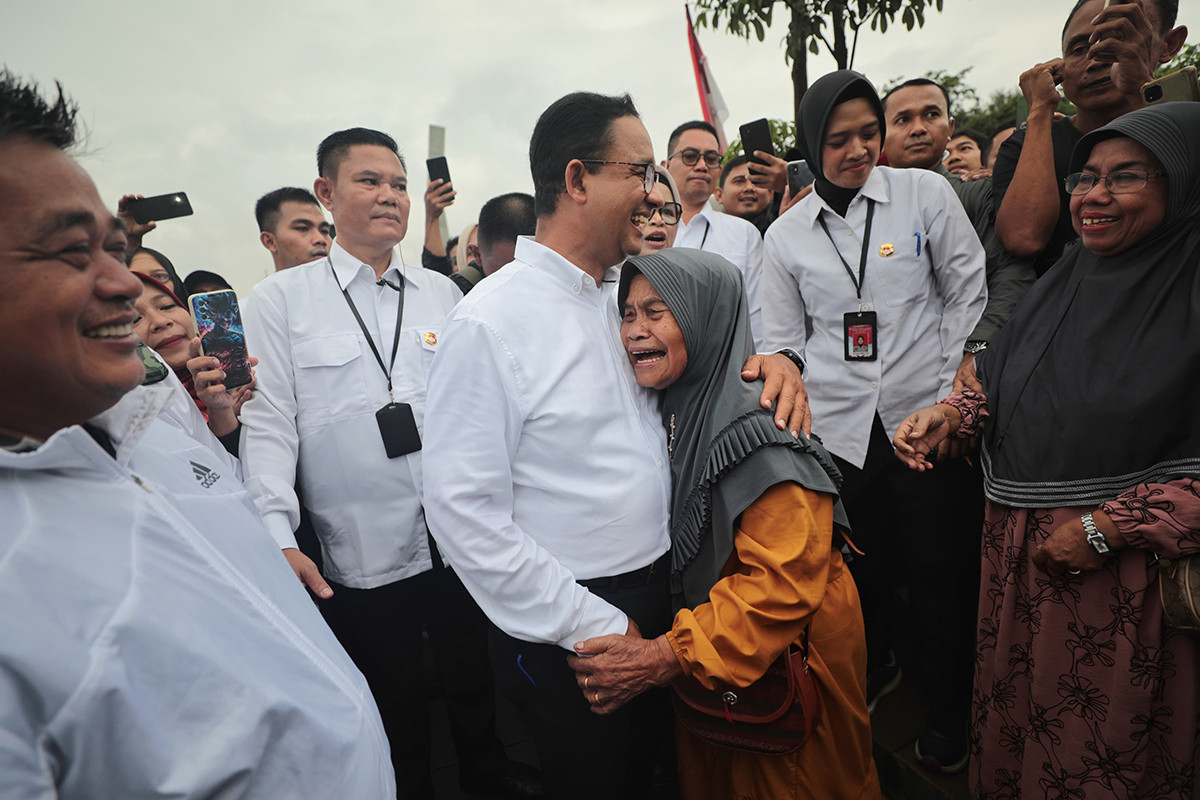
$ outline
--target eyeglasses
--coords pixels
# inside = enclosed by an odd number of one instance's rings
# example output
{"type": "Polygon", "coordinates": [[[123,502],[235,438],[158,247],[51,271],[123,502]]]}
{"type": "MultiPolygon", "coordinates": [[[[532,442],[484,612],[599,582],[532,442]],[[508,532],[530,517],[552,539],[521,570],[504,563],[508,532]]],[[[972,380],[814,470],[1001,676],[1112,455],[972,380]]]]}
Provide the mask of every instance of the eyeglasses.
{"type": "Polygon", "coordinates": [[[1087,193],[1102,181],[1111,194],[1120,194],[1136,192],[1146,186],[1149,180],[1165,176],[1166,172],[1159,172],[1151,173],[1139,170],[1124,170],[1102,176],[1089,173],[1074,173],[1066,177],[1064,183],[1069,194],[1076,195],[1083,195],[1087,193]]]}
{"type": "Polygon", "coordinates": [[[657,211],[663,223],[667,225],[675,225],[680,221],[682,210],[681,204],[674,202],[666,202],[662,206],[654,208],[649,215],[647,221],[651,220],[657,211]]]}
{"type": "Polygon", "coordinates": [[[580,159],[581,162],[587,164],[597,164],[624,165],[634,167],[644,168],[644,189],[646,194],[650,194],[657,182],[657,174],[652,163],[645,163],[618,161],[610,160],[580,159]]]}
{"type": "Polygon", "coordinates": [[[702,156],[706,165],[710,168],[714,169],[720,166],[722,154],[712,150],[702,153],[698,149],[689,147],[680,150],[675,153],[668,156],[668,161],[672,158],[678,156],[685,166],[695,166],[702,156]]]}

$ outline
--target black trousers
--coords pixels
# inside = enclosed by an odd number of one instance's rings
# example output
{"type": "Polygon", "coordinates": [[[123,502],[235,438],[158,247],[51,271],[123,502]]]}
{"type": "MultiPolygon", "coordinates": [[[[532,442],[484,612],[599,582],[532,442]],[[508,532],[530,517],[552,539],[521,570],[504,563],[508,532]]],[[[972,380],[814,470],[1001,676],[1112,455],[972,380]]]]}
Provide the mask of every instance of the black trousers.
{"type": "Polygon", "coordinates": [[[320,601],[320,609],[337,638],[365,676],[377,704],[390,745],[399,798],[434,798],[430,769],[430,721],[422,667],[422,631],[427,631],[443,691],[461,774],[501,772],[506,756],[495,731],[494,679],[488,653],[487,620],[452,570],[438,564],[433,570],[381,587],[361,591],[331,583],[334,597],[320,601]]]}
{"type": "Polygon", "coordinates": [[[845,479],[841,495],[853,529],[852,538],[865,555],[855,555],[850,566],[861,596],[868,649],[868,670],[886,664],[898,604],[897,587],[907,585],[909,614],[916,644],[915,663],[919,672],[919,687],[929,712],[929,723],[939,728],[964,721],[971,689],[979,589],[979,566],[983,511],[981,471],[962,459],[937,462],[934,469],[923,473],[911,470],[895,457],[890,437],[876,414],[864,465],[860,470],[839,457],[833,456],[845,479]]]}
{"type": "MultiPolygon", "coordinates": [[[[670,763],[673,744],[673,717],[666,688],[648,691],[609,716],[593,714],[566,660],[569,653],[556,645],[532,643],[516,639],[493,627],[492,636],[496,672],[501,688],[513,701],[534,738],[542,772],[544,795],[548,800],[637,798],[649,796],[655,762],[670,763]]],[[[654,638],[668,630],[672,619],[665,562],[641,585],[606,587],[590,581],[580,582],[633,619],[645,638],[654,638]]]]}

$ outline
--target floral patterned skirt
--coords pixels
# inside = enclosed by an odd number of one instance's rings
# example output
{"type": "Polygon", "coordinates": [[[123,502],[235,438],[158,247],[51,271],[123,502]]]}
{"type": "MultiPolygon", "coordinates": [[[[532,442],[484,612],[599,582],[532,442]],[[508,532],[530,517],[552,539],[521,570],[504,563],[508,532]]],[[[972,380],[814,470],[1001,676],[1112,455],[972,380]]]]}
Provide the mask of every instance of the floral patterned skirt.
{"type": "Polygon", "coordinates": [[[1073,798],[1200,799],[1196,771],[1200,700],[1199,639],[1163,628],[1153,554],[1135,546],[1121,551],[1099,570],[1053,578],[1033,565],[1032,554],[1058,526],[1089,509],[1012,509],[989,502],[982,542],[982,575],[975,684],[973,689],[971,785],[976,798],[1073,798]]]}

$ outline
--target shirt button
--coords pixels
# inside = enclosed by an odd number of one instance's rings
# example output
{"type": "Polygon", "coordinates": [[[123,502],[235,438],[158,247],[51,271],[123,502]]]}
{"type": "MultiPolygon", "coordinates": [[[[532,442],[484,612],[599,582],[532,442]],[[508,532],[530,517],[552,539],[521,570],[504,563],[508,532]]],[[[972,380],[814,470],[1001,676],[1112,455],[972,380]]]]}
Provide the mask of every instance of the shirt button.
{"type": "Polygon", "coordinates": [[[576,284],[572,286],[573,291],[577,294],[580,292],[580,285],[576,284]]]}
{"type": "Polygon", "coordinates": [[[661,468],[665,466],[664,461],[660,460],[658,462],[658,466],[661,468]]]}
{"type": "Polygon", "coordinates": [[[878,384],[876,381],[872,381],[870,385],[871,385],[872,388],[877,388],[878,384]]]}
{"type": "Polygon", "coordinates": [[[871,309],[870,308],[869,304],[863,304],[861,308],[862,308],[863,311],[868,311],[871,309]]]}

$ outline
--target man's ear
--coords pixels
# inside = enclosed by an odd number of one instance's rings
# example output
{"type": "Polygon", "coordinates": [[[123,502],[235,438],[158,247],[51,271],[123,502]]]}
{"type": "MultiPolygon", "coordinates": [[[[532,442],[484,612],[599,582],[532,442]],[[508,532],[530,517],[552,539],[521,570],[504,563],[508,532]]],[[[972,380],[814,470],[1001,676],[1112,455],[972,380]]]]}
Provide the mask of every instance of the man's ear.
{"type": "Polygon", "coordinates": [[[713,196],[717,203],[723,206],[723,187],[717,186],[714,190],[713,196]]]}
{"type": "Polygon", "coordinates": [[[332,213],[333,209],[332,193],[333,185],[333,181],[324,177],[318,177],[314,182],[314,193],[326,210],[332,213]]]}
{"type": "Polygon", "coordinates": [[[573,159],[567,165],[564,175],[566,193],[574,202],[581,203],[586,200],[587,190],[585,178],[588,174],[585,165],[579,159],[573,159]]]}
{"type": "Polygon", "coordinates": [[[260,233],[260,241],[265,248],[273,254],[278,253],[278,246],[276,238],[271,232],[264,231],[260,233]]]}
{"type": "Polygon", "coordinates": [[[476,265],[481,267],[482,263],[482,257],[480,247],[476,244],[468,244],[466,252],[467,256],[467,262],[470,263],[474,262],[476,265]]]}
{"type": "Polygon", "coordinates": [[[1180,25],[1168,32],[1163,38],[1163,50],[1159,57],[1159,63],[1166,63],[1176,56],[1187,39],[1188,30],[1185,25],[1180,25]]]}
{"type": "Polygon", "coordinates": [[[955,131],[956,123],[956,119],[953,117],[949,117],[949,134],[950,138],[953,138],[955,131]]]}

